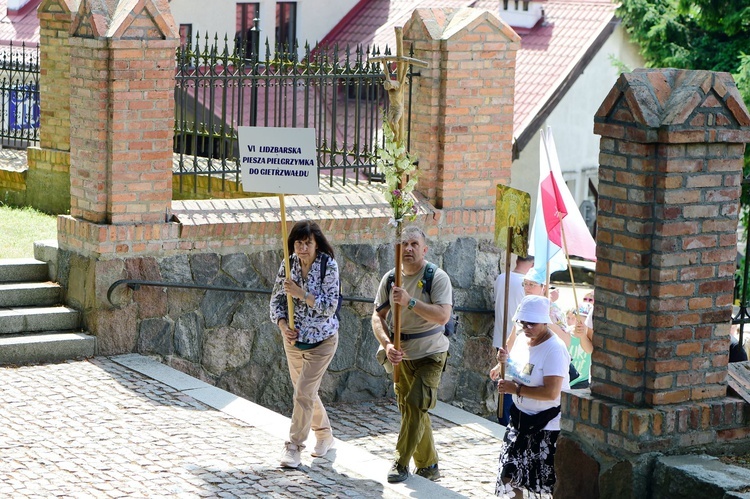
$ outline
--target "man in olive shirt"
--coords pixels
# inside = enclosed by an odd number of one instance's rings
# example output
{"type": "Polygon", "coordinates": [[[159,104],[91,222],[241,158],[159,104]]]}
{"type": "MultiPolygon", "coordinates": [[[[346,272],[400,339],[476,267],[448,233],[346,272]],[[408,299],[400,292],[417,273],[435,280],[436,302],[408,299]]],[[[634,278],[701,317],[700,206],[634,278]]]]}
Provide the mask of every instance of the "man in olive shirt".
{"type": "Polygon", "coordinates": [[[427,411],[436,405],[438,388],[448,355],[449,341],[444,334],[444,325],[451,319],[452,305],[452,287],[448,275],[441,269],[435,267],[429,295],[425,290],[425,271],[429,264],[425,258],[427,250],[426,239],[422,230],[410,225],[403,230],[401,239],[402,255],[402,287],[393,286],[389,293],[389,276],[393,271],[385,274],[381,280],[375,302],[375,310],[372,317],[372,328],[377,339],[385,350],[388,360],[394,365],[400,365],[400,380],[394,385],[401,417],[401,424],[396,447],[395,462],[388,475],[388,481],[392,483],[404,481],[409,477],[409,461],[414,458],[417,474],[431,480],[439,479],[438,456],[434,444],[430,419],[427,411]],[[401,349],[397,350],[392,343],[389,311],[393,302],[401,305],[401,349]]]}

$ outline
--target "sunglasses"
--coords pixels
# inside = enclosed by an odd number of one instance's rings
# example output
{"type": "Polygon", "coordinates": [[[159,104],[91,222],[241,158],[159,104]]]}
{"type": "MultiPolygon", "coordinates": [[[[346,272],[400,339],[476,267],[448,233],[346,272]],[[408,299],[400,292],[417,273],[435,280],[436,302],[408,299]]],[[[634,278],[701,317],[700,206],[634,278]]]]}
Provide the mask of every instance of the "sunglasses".
{"type": "Polygon", "coordinates": [[[583,301],[587,303],[593,303],[594,301],[594,299],[592,298],[583,298],[583,301]]]}
{"type": "Polygon", "coordinates": [[[530,329],[536,327],[539,323],[528,322],[524,321],[517,321],[517,324],[521,326],[522,328],[526,329],[530,329]]]}

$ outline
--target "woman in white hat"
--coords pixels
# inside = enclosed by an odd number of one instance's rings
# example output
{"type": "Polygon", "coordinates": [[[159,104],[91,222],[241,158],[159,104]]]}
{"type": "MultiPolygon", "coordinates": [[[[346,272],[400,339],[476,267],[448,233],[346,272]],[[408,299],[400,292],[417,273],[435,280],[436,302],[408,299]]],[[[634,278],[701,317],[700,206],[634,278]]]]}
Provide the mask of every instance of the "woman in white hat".
{"type": "MultiPolygon", "coordinates": [[[[565,344],[568,349],[571,342],[571,336],[567,331],[567,321],[565,315],[557,304],[550,301],[549,316],[547,322],[550,328],[565,344]]],[[[537,271],[533,267],[525,275],[522,282],[523,289],[526,296],[531,295],[546,296],[545,283],[546,278],[537,271]]],[[[511,331],[506,342],[508,351],[512,350],[516,337],[522,333],[520,325],[516,324],[511,331]]]]}
{"type": "Polygon", "coordinates": [[[560,429],[560,391],[569,389],[569,369],[570,357],[564,342],[548,328],[550,303],[545,296],[527,295],[521,302],[513,318],[522,332],[516,340],[510,354],[503,348],[498,351],[499,364],[491,371],[490,376],[498,382],[499,394],[513,393],[513,405],[511,409],[511,421],[504,438],[500,456],[496,492],[498,496],[508,495],[515,498],[523,497],[522,488],[536,494],[552,494],[555,482],[554,457],[556,442],[560,429]],[[506,362],[506,380],[499,379],[500,365],[506,362]]]}

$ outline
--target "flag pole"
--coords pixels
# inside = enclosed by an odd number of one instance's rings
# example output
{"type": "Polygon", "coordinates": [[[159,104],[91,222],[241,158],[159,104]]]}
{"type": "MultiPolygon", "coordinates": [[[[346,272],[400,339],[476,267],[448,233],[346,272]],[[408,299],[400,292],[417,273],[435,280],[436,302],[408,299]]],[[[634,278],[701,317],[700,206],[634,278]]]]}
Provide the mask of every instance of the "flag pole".
{"type": "Polygon", "coordinates": [[[578,304],[576,288],[572,267],[570,262],[570,258],[568,253],[565,232],[561,219],[560,227],[563,245],[563,250],[565,254],[567,260],[572,289],[573,293],[575,310],[574,314],[578,320],[579,312],[579,304],[578,304]]]}
{"type": "MultiPolygon", "coordinates": [[[[285,271],[285,275],[287,278],[291,278],[289,257],[290,258],[287,241],[287,229],[285,207],[285,202],[284,193],[280,194],[279,193],[281,221],[281,229],[283,245],[285,271]]],[[[287,293],[288,317],[288,325],[291,330],[295,330],[294,319],[294,308],[293,299],[291,295],[287,293]]]]}
{"type": "MultiPolygon", "coordinates": [[[[510,275],[511,241],[512,241],[513,227],[509,226],[507,229],[507,243],[505,263],[505,287],[502,323],[502,348],[506,350],[507,338],[507,320],[509,301],[510,275]]],[[[504,396],[500,395],[498,398],[497,411],[498,418],[502,418],[504,411],[504,396]]],[[[501,363],[500,368],[500,379],[505,380],[505,363],[501,363]]]]}

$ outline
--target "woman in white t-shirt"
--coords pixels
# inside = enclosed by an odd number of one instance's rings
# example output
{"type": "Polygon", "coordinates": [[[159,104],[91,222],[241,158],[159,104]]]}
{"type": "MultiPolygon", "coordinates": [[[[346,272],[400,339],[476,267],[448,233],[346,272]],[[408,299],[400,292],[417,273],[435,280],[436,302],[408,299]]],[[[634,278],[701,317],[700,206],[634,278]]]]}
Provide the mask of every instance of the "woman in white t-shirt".
{"type": "Polygon", "coordinates": [[[560,429],[560,391],[569,389],[569,373],[570,356],[563,341],[548,328],[550,301],[544,296],[528,295],[523,299],[516,312],[514,318],[523,334],[518,337],[509,355],[503,348],[498,351],[498,365],[489,373],[492,379],[497,380],[499,393],[513,393],[513,405],[511,409],[511,422],[506,432],[501,450],[496,490],[496,495],[522,498],[522,488],[534,494],[552,494],[555,482],[554,457],[556,442],[560,429]],[[498,379],[502,362],[506,362],[506,380],[498,379]]]}

